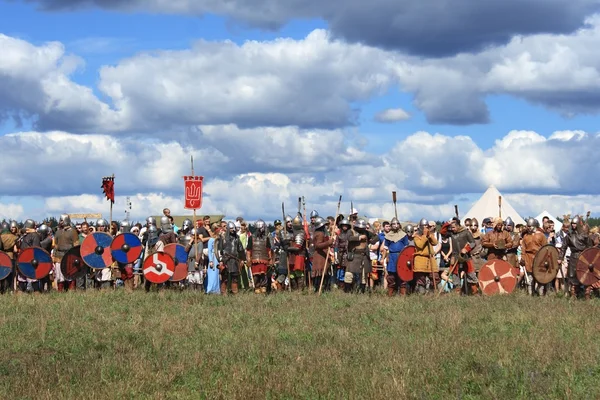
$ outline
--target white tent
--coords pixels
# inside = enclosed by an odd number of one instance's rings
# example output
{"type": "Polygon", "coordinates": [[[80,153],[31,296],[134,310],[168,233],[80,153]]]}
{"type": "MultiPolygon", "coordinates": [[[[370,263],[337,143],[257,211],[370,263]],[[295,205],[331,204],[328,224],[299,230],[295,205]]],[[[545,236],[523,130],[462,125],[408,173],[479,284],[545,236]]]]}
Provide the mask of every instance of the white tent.
{"type": "MultiPolygon", "coordinates": [[[[499,217],[499,198],[503,195],[492,185],[486,191],[481,197],[463,217],[462,222],[467,218],[476,218],[481,226],[483,219],[489,217],[499,217]]],[[[515,224],[525,224],[524,220],[515,210],[506,199],[502,196],[501,203],[501,216],[505,221],[509,216],[513,220],[515,224]]]]}
{"type": "Polygon", "coordinates": [[[548,218],[554,222],[554,228],[556,232],[557,232],[561,230],[563,225],[561,221],[548,212],[548,211],[544,210],[543,212],[536,217],[535,217],[539,222],[541,226],[542,222],[542,219],[547,216],[548,218]]]}

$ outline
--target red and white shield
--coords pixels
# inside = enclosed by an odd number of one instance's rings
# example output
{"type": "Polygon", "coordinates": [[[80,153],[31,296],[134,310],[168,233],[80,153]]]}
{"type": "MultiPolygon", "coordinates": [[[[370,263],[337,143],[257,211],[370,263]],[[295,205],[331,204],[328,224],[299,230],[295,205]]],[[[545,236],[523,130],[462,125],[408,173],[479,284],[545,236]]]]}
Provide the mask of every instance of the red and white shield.
{"type": "Polygon", "coordinates": [[[479,281],[482,292],[486,295],[505,294],[509,294],[513,292],[516,286],[518,277],[518,269],[513,267],[507,262],[499,259],[495,259],[487,262],[481,269],[479,273],[479,281]]]}
{"type": "Polygon", "coordinates": [[[143,272],[144,276],[149,282],[157,284],[167,282],[174,273],[175,269],[175,263],[173,259],[169,254],[162,252],[157,252],[150,256],[144,261],[143,268],[143,272]]]}

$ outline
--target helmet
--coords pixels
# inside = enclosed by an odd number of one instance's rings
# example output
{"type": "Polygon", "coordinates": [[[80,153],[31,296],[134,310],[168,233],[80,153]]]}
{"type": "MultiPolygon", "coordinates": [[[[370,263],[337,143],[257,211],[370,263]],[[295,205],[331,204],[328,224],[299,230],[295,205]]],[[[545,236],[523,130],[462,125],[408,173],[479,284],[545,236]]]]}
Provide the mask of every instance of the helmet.
{"type": "Polygon", "coordinates": [[[422,228],[429,225],[429,221],[425,218],[422,218],[419,223],[419,228],[422,228]]]}
{"type": "Polygon", "coordinates": [[[303,218],[301,213],[297,213],[297,214],[292,221],[292,224],[295,226],[302,226],[303,224],[303,218]]]}
{"type": "Polygon", "coordinates": [[[152,225],[156,226],[156,219],[154,217],[150,216],[146,219],[146,224],[148,225],[152,225]]]}
{"type": "Polygon", "coordinates": [[[44,238],[48,235],[50,231],[49,227],[45,224],[42,224],[37,228],[37,232],[44,238]]]}
{"type": "Polygon", "coordinates": [[[24,224],[24,228],[27,229],[35,229],[35,222],[31,219],[27,219],[24,224]]]}
{"type": "Polygon", "coordinates": [[[10,230],[9,229],[9,223],[5,221],[3,221],[1,226],[1,230],[4,231],[10,230]]]}
{"type": "Polygon", "coordinates": [[[539,228],[539,221],[536,219],[531,217],[527,219],[527,227],[531,229],[539,228]]]}
{"type": "Polygon", "coordinates": [[[355,222],[354,227],[356,229],[367,229],[367,224],[365,220],[364,219],[360,219],[355,222]]]}
{"type": "Polygon", "coordinates": [[[255,224],[256,229],[260,231],[264,231],[266,227],[266,226],[265,222],[261,219],[260,219],[256,221],[255,224]]]}
{"type": "Polygon", "coordinates": [[[315,219],[314,223],[313,225],[315,229],[319,229],[326,225],[327,221],[321,217],[319,216],[318,215],[315,219]]]}
{"type": "Polygon", "coordinates": [[[63,224],[63,226],[70,226],[71,224],[71,220],[68,214],[62,214],[59,219],[59,223],[62,222],[63,224]]]}
{"type": "Polygon", "coordinates": [[[286,215],[285,218],[285,223],[287,224],[288,222],[292,222],[293,220],[291,216],[290,215],[286,215]]]}
{"type": "Polygon", "coordinates": [[[236,227],[235,223],[230,221],[230,222],[227,223],[227,228],[231,233],[231,231],[236,232],[236,227]]]}
{"type": "Polygon", "coordinates": [[[344,218],[339,222],[339,227],[341,227],[345,225],[346,226],[351,227],[351,225],[348,219],[344,218]]]}
{"type": "Polygon", "coordinates": [[[400,223],[399,221],[395,216],[391,221],[390,223],[392,231],[393,230],[397,230],[401,228],[400,223]]]}
{"type": "Polygon", "coordinates": [[[129,221],[125,220],[120,223],[120,229],[122,233],[129,233],[131,229],[131,225],[129,221]]]}
{"type": "Polygon", "coordinates": [[[410,224],[407,224],[405,228],[406,229],[406,233],[409,234],[414,234],[414,226],[410,224]]]}
{"type": "Polygon", "coordinates": [[[102,226],[106,227],[108,224],[108,222],[104,219],[98,219],[96,222],[96,227],[100,227],[102,226]]]}
{"type": "Polygon", "coordinates": [[[317,217],[319,216],[319,214],[316,210],[312,210],[314,211],[311,211],[310,216],[310,218],[317,217]]]}
{"type": "Polygon", "coordinates": [[[150,246],[154,246],[158,241],[159,237],[158,229],[155,225],[151,225],[148,229],[148,243],[150,246]]]}
{"type": "Polygon", "coordinates": [[[167,216],[163,216],[160,221],[161,225],[161,230],[164,232],[170,232],[172,229],[171,221],[170,220],[167,216]]]}
{"type": "Polygon", "coordinates": [[[507,226],[511,226],[513,228],[515,227],[515,223],[514,222],[511,218],[512,217],[508,217],[505,221],[505,225],[507,226]]]}
{"type": "Polygon", "coordinates": [[[280,225],[282,224],[281,220],[277,219],[274,221],[274,225],[280,225]]]}
{"type": "Polygon", "coordinates": [[[17,222],[13,220],[13,221],[10,222],[10,229],[17,228],[18,230],[18,224],[17,222]]]}
{"type": "Polygon", "coordinates": [[[576,216],[571,220],[571,224],[579,224],[580,220],[580,217],[578,216],[576,216]]]}
{"type": "Polygon", "coordinates": [[[192,222],[190,219],[185,219],[182,223],[182,230],[185,231],[186,231],[192,228],[193,223],[192,222]]]}

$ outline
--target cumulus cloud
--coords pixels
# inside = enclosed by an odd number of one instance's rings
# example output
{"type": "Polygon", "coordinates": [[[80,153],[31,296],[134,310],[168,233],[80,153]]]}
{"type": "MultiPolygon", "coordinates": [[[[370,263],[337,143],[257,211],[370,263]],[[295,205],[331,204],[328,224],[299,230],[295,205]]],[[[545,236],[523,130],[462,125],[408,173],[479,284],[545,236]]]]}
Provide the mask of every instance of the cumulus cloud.
{"type": "Polygon", "coordinates": [[[390,123],[407,120],[411,117],[409,113],[404,110],[400,108],[396,108],[394,109],[387,109],[380,112],[376,114],[374,118],[376,122],[386,123],[390,123]]]}
{"type": "MultiPolygon", "coordinates": [[[[261,156],[276,148],[288,148],[287,142],[273,139],[278,136],[275,131],[255,138],[258,143],[251,150],[257,157],[242,171],[236,166],[242,147],[228,146],[227,142],[236,143],[244,135],[236,127],[203,127],[208,132],[206,147],[184,146],[178,142],[145,141],[102,135],[76,135],[60,132],[45,134],[30,132],[9,135],[0,139],[0,145],[8,149],[3,160],[4,173],[0,182],[7,195],[46,198],[46,208],[52,212],[89,212],[107,207],[99,187],[102,176],[115,172],[117,198],[124,209],[124,196],[133,196],[140,219],[167,206],[178,212],[183,212],[182,176],[189,173],[189,155],[194,154],[197,173],[205,176],[205,200],[202,212],[270,218],[278,218],[281,202],[285,202],[288,212],[294,213],[298,197],[306,196],[308,208],[330,214],[335,212],[339,195],[343,196],[343,212],[349,208],[350,201],[368,216],[392,215],[391,191],[397,191],[399,208],[407,218],[448,218],[455,203],[465,210],[491,184],[495,185],[520,212],[539,213],[538,206],[554,212],[562,208],[574,209],[600,192],[600,184],[589,177],[588,170],[582,170],[581,160],[593,160],[600,147],[600,135],[576,131],[559,131],[547,138],[531,131],[511,131],[489,148],[481,148],[469,137],[417,132],[399,141],[384,154],[364,153],[361,165],[353,164],[350,156],[335,158],[326,146],[311,148],[307,146],[288,147],[297,164],[287,163],[287,170],[277,171],[276,166],[287,158],[285,152],[273,159],[261,156]],[[221,147],[210,146],[211,133],[220,139],[221,147]],[[29,161],[28,169],[21,168],[23,158],[29,161]],[[311,170],[313,164],[320,168],[311,170]],[[527,200],[536,197],[536,202],[527,200]]],[[[350,148],[340,144],[340,151],[351,155],[350,148]]],[[[299,132],[294,140],[302,143],[304,133],[299,132]]],[[[286,132],[285,139],[295,134],[286,132]]]]}
{"type": "Polygon", "coordinates": [[[35,46],[25,41],[0,34],[0,46],[2,53],[0,60],[0,123],[9,118],[14,118],[19,125],[23,118],[34,119],[36,128],[43,130],[52,128],[88,132],[101,127],[105,129],[117,129],[118,121],[118,114],[96,98],[91,89],[74,83],[69,77],[84,63],[80,58],[65,54],[64,46],[57,42],[50,42],[40,46],[35,46]]]}
{"type": "Polygon", "coordinates": [[[19,220],[23,217],[25,212],[23,207],[21,204],[9,203],[8,204],[4,203],[0,203],[0,221],[9,220],[19,220]]]}
{"type": "Polygon", "coordinates": [[[115,1],[111,0],[25,0],[39,4],[46,10],[73,10],[95,7],[126,12],[143,11],[200,16],[209,13],[222,15],[251,26],[272,30],[278,29],[293,19],[321,18],[328,22],[331,30],[335,35],[349,41],[431,57],[446,56],[461,52],[478,51],[488,46],[507,43],[514,35],[524,35],[542,33],[569,33],[583,26],[585,17],[600,9],[596,0],[496,0],[480,2],[475,8],[471,0],[455,0],[450,3],[444,0],[413,1],[409,0],[373,0],[367,8],[361,0],[333,0],[325,2],[317,0],[239,0],[235,1],[191,0],[174,1],[152,0],[115,1]]]}
{"type": "MultiPolygon", "coordinates": [[[[110,102],[105,104],[95,96],[91,89],[74,83],[69,77],[83,61],[64,53],[64,48],[59,42],[36,46],[18,39],[0,36],[4,56],[0,62],[0,118],[35,117],[37,130],[59,129],[77,133],[142,133],[183,130],[199,125],[233,124],[241,128],[297,126],[304,129],[341,129],[357,123],[360,110],[358,105],[394,87],[414,95],[414,105],[423,112],[430,123],[460,125],[489,123],[490,117],[485,98],[489,95],[512,95],[567,116],[597,114],[600,109],[600,56],[588,49],[600,47],[600,16],[588,18],[586,27],[568,35],[540,34],[514,38],[507,45],[488,48],[478,53],[465,53],[440,59],[416,57],[336,40],[325,30],[315,30],[300,40],[249,41],[239,45],[229,42],[198,41],[189,49],[136,54],[113,65],[100,67],[98,89],[110,102]]],[[[406,117],[398,110],[388,110],[375,117],[382,122],[406,117]]]]}

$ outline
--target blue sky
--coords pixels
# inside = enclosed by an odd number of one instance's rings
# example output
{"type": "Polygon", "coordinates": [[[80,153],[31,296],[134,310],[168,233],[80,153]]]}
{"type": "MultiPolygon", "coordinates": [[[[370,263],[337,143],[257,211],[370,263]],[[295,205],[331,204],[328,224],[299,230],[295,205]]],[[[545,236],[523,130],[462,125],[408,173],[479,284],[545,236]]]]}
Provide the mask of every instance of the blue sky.
{"type": "MultiPolygon", "coordinates": [[[[182,132],[196,131],[196,126],[238,124],[242,132],[237,132],[234,127],[221,135],[264,135],[262,126],[285,129],[286,115],[271,119],[260,112],[243,108],[231,111],[231,122],[224,115],[207,115],[196,122],[194,116],[205,110],[189,111],[185,105],[163,103],[160,97],[134,89],[131,77],[144,74],[139,54],[143,52],[178,50],[177,57],[186,57],[187,53],[210,60],[210,48],[199,50],[193,47],[197,40],[219,43],[229,40],[242,47],[246,41],[255,40],[265,47],[279,38],[290,38],[300,45],[314,29],[327,30],[348,49],[339,62],[343,65],[356,66],[350,73],[344,68],[349,83],[357,79],[363,83],[377,75],[391,74],[392,83],[386,83],[381,90],[374,85],[359,94],[363,87],[344,88],[344,75],[339,83],[324,91],[334,112],[342,113],[341,106],[359,110],[356,126],[340,123],[343,114],[329,118],[326,111],[307,122],[307,130],[318,128],[331,139],[336,133],[345,137],[345,144],[321,155],[309,149],[299,158],[314,165],[322,161],[323,167],[314,169],[298,164],[298,172],[286,167],[283,174],[298,184],[311,177],[319,182],[345,181],[345,175],[356,176],[355,168],[348,165],[352,159],[362,166],[365,175],[370,175],[369,162],[373,162],[372,168],[379,168],[402,153],[405,160],[416,132],[439,133],[445,144],[429,146],[442,152],[446,148],[468,149],[460,156],[471,160],[468,168],[493,168],[495,157],[506,157],[503,149],[494,148],[496,141],[506,138],[510,131],[533,131],[513,143],[521,143],[511,154],[521,154],[526,143],[537,143],[540,152],[549,152],[554,157],[561,152],[554,144],[558,141],[543,142],[538,137],[550,138],[555,131],[586,131],[593,146],[599,120],[594,106],[596,99],[577,100],[594,94],[585,93],[585,85],[573,78],[573,83],[560,79],[550,56],[556,51],[553,40],[561,41],[587,72],[599,70],[595,60],[587,60],[581,49],[579,32],[585,18],[593,18],[593,11],[575,1],[567,22],[556,24],[556,32],[532,20],[530,26],[511,25],[509,20],[499,33],[485,30],[494,29],[474,23],[467,29],[472,37],[465,37],[459,25],[448,24],[447,32],[435,32],[441,38],[453,38],[444,49],[435,49],[424,41],[421,49],[406,27],[398,31],[398,39],[373,35],[369,23],[357,24],[352,12],[333,14],[318,3],[307,2],[306,10],[285,9],[285,2],[274,5],[271,14],[258,17],[243,7],[228,15],[229,11],[220,10],[199,16],[203,3],[188,3],[189,10],[175,12],[153,2],[132,2],[133,11],[105,10],[102,7],[68,11],[63,9],[44,12],[39,4],[49,4],[44,0],[26,2],[0,1],[0,33],[42,49],[50,40],[62,43],[67,51],[55,67],[59,72],[64,57],[73,54],[81,58],[86,65],[64,76],[71,82],[91,90],[95,98],[90,102],[81,98],[82,110],[61,109],[60,113],[42,113],[32,91],[30,108],[27,101],[15,95],[4,102],[0,98],[0,116],[17,111],[44,120],[38,127],[27,121],[22,128],[6,117],[0,124],[0,135],[39,130],[37,140],[51,140],[44,132],[56,130],[90,141],[85,148],[94,147],[91,133],[115,138],[115,143],[130,150],[131,143],[120,142],[139,133],[140,121],[144,121],[143,146],[166,146],[169,139],[185,146],[196,146],[192,151],[216,151],[231,163],[239,154],[228,153],[205,134],[198,136],[198,147],[193,135],[180,140],[182,132]],[[125,114],[130,121],[122,120],[123,116],[96,116],[99,104],[108,105],[113,111],[121,107],[101,87],[100,71],[104,66],[115,66],[115,75],[105,79],[106,88],[118,84],[121,90],[130,90],[122,95],[128,106],[134,104],[125,114]],[[374,121],[376,115],[386,109],[401,109],[410,114],[409,119],[386,124],[374,121]],[[489,122],[483,124],[475,112],[470,116],[470,108],[477,106],[474,99],[483,99],[489,111],[489,122]],[[520,62],[529,58],[537,64],[534,68],[507,75],[499,75],[506,68],[521,68],[520,62]],[[157,124],[149,116],[170,112],[176,126],[157,124]],[[138,72],[126,76],[125,63],[140,65],[138,72]],[[459,114],[460,123],[452,123],[446,118],[450,114],[459,114]],[[511,32],[524,38],[521,44],[511,42],[511,32]],[[283,23],[281,29],[265,30],[264,25],[283,23]],[[454,139],[456,136],[469,136],[473,145],[454,139]],[[190,112],[192,122],[181,122],[185,113],[190,112]],[[116,118],[114,127],[108,126],[108,118],[116,118]],[[510,82],[512,78],[524,77],[521,83],[510,82]],[[89,111],[88,121],[78,117],[89,111]],[[430,124],[427,118],[446,122],[430,124]],[[360,55],[365,47],[370,56],[360,55]],[[490,44],[479,38],[493,38],[490,44]],[[362,69],[370,63],[371,72],[362,69]],[[476,66],[475,74],[467,70],[476,66]],[[200,145],[211,144],[203,150],[200,145]],[[354,31],[346,26],[354,24],[354,31]],[[443,77],[450,70],[449,78],[443,77]]],[[[403,167],[383,180],[381,186],[395,184],[405,186],[396,180],[405,173],[414,199],[436,190],[441,195],[453,196],[468,207],[474,196],[464,196],[464,186],[479,194],[489,183],[515,195],[545,195],[579,192],[579,186],[569,187],[570,182],[579,180],[551,171],[540,179],[548,184],[534,184],[530,189],[515,179],[512,180],[498,174],[476,171],[481,176],[467,179],[465,183],[433,183],[425,167],[407,173],[403,167]],[[423,183],[422,189],[415,188],[415,181],[423,183]]],[[[44,197],[28,196],[26,184],[19,190],[10,191],[9,196],[0,198],[0,204],[21,204],[36,214],[49,207],[44,197]]],[[[162,193],[164,196],[177,196],[176,184],[140,185],[140,196],[162,193]]],[[[261,162],[261,156],[248,162],[248,174],[263,174],[274,169],[261,162]]],[[[184,80],[175,79],[175,72],[164,70],[156,75],[149,75],[149,85],[161,79],[163,74],[182,86],[176,90],[185,90],[184,80]]],[[[385,210],[379,195],[366,199],[363,206],[378,212],[385,210]]],[[[446,213],[451,202],[426,209],[436,217],[446,213]]],[[[380,15],[381,31],[393,32],[400,29],[380,15]]],[[[87,189],[78,194],[76,190],[48,193],[49,197],[92,194],[87,189]]],[[[319,89],[300,107],[319,107],[319,89]]],[[[227,205],[236,211],[254,214],[268,211],[249,207],[227,205]]],[[[443,182],[454,182],[465,172],[458,169],[440,179],[443,182]]],[[[240,74],[261,72],[255,64],[240,67],[240,74]]],[[[18,137],[19,150],[31,145],[28,137],[18,137]]],[[[270,72],[271,76],[287,70],[284,61],[270,72]]],[[[559,18],[565,11],[559,7],[551,10],[549,16],[559,18]]],[[[309,138],[301,125],[298,132],[298,143],[309,138]]],[[[50,96],[56,104],[70,107],[67,100],[50,96]]],[[[213,179],[233,179],[231,173],[215,174],[213,179]]],[[[559,141],[561,146],[576,146],[575,139],[559,141]]],[[[331,82],[340,72],[328,72],[325,79],[331,82]]],[[[22,80],[16,80],[24,92],[20,94],[24,99],[28,96],[22,80]]],[[[586,196],[595,194],[595,186],[580,193],[586,196]]],[[[419,207],[419,200],[407,207],[407,213],[419,207]]],[[[323,53],[335,57],[333,47],[323,53]]],[[[297,118],[289,118],[290,127],[297,123],[297,118]]],[[[370,185],[368,182],[357,184],[360,189],[370,185]]],[[[135,150],[136,154],[149,150],[150,147],[135,150]]],[[[363,11],[377,16],[377,10],[363,11]]],[[[163,114],[158,120],[172,120],[163,114]]],[[[532,202],[523,199],[523,208],[532,202]]],[[[566,199],[555,209],[564,208],[566,199]]],[[[370,21],[370,15],[364,15],[364,21],[370,21]]],[[[281,110],[272,110],[275,117],[281,110]]],[[[60,171],[61,166],[49,166],[60,171]]],[[[557,165],[548,168],[562,170],[557,165]]],[[[314,195],[326,199],[323,193],[314,195]]],[[[78,0],[63,1],[77,4],[78,0]]],[[[310,78],[303,85],[308,88],[310,78]]],[[[565,168],[570,174],[574,168],[565,168]]],[[[532,3],[524,0],[515,3],[532,3]]],[[[228,190],[240,190],[232,186],[228,190]]]]}

